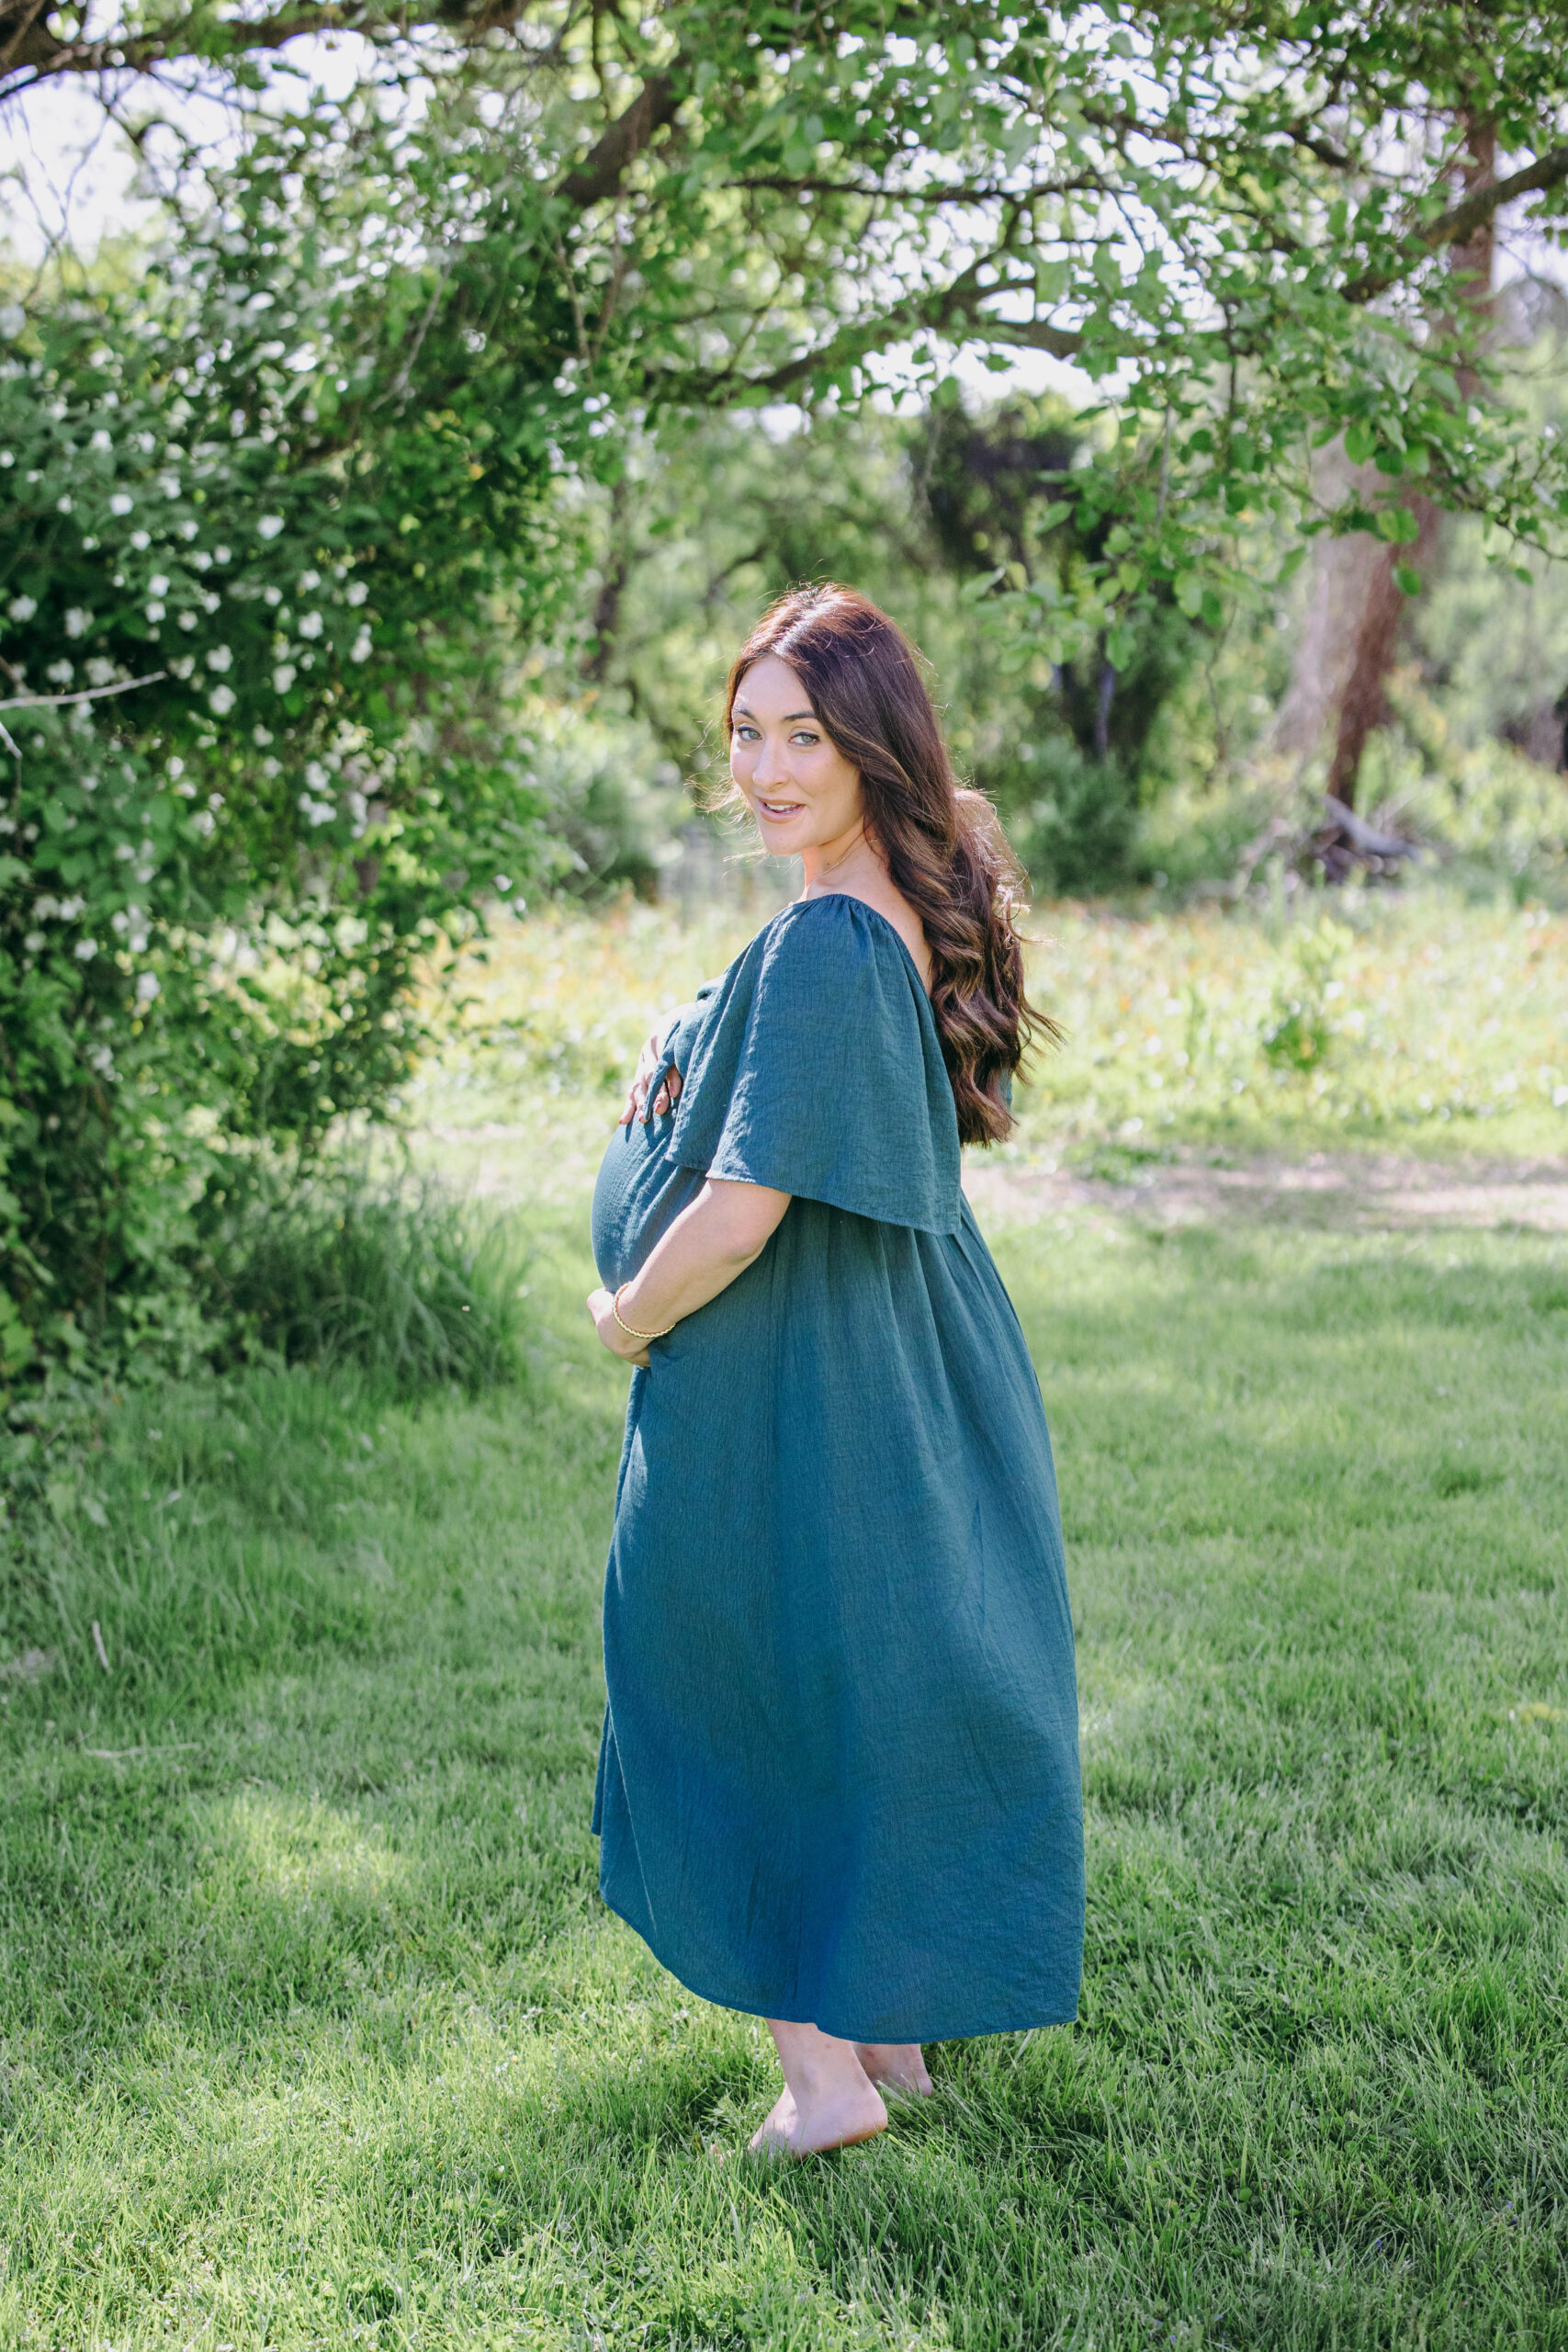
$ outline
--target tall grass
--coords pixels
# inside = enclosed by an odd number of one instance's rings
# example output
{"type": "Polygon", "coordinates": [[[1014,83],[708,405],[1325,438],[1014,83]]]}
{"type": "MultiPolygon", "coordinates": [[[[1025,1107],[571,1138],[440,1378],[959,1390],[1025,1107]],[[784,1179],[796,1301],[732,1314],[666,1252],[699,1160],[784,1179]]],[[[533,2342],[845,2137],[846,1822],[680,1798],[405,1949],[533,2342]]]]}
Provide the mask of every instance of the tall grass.
{"type": "Polygon", "coordinates": [[[378,1390],[406,1396],[452,1383],[471,1394],[514,1374],[525,1317],[519,1282],[524,1261],[514,1228],[456,1198],[432,1178],[397,1182],[376,1178],[363,1161],[348,1161],[290,1182],[275,1173],[241,1193],[209,1242],[208,1278],[231,1323],[248,1340],[288,1363],[309,1363],[325,1370],[350,1366],[378,1390]]]}
{"type": "Polygon", "coordinates": [[[53,1672],[91,1685],[105,1671],[156,1705],[325,1641],[357,1641],[368,1623],[366,1578],[379,1574],[376,1555],[338,1542],[379,1470],[377,1432],[392,1405],[512,1385],[525,1371],[524,1248],[514,1221],[476,1212],[432,1179],[391,1185],[346,1162],[290,1186],[276,1176],[248,1185],[208,1236],[200,1262],[216,1332],[208,1372],[186,1380],[133,1385],[128,1396],[65,1379],[14,1401],[0,1426],[0,1657],[47,1658],[53,1672]]]}

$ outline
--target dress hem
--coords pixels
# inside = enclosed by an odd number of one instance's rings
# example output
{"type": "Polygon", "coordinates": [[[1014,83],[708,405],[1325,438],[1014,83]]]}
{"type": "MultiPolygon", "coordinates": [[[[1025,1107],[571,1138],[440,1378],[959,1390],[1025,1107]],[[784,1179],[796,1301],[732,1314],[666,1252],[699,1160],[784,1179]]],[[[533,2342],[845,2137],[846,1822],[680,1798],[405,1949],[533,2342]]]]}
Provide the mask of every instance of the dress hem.
{"type": "Polygon", "coordinates": [[[638,1923],[625,1911],[600,1887],[600,1895],[606,1907],[633,1929],[655,1958],[689,1993],[711,2005],[764,2019],[774,2017],[779,2022],[810,2024],[831,2038],[867,2042],[914,2042],[921,2044],[1028,2031],[1074,2024],[1077,2021],[1078,2003],[1056,2014],[953,2025],[927,2026],[917,2029],[891,2030],[885,2025],[875,2032],[859,2030],[816,2018],[789,2018],[782,2007],[766,2007],[710,1989],[688,1976],[669,1959],[638,1923]]]}

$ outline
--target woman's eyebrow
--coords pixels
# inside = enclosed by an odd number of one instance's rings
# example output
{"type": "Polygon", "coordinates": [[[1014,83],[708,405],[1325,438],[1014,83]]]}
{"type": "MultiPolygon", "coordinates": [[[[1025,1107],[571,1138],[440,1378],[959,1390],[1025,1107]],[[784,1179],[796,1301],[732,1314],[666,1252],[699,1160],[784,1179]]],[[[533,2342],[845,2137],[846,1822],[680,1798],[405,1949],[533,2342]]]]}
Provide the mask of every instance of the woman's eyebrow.
{"type": "MultiPolygon", "coordinates": [[[[817,723],[815,712],[808,710],[784,715],[780,723],[787,725],[805,719],[817,723]]],[[[756,716],[748,706],[738,702],[734,707],[736,715],[751,718],[756,716]]]]}

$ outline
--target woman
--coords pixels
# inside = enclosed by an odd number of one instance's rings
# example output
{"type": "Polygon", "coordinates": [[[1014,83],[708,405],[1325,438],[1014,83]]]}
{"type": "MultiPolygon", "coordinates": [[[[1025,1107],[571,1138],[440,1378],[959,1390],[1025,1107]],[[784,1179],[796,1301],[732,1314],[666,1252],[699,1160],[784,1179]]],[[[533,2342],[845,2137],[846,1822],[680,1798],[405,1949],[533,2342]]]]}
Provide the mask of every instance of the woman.
{"type": "Polygon", "coordinates": [[[733,782],[772,853],[803,859],[804,892],[649,1043],[594,1194],[595,1328],[634,1370],[604,1605],[607,1708],[594,1812],[604,1896],[694,1993],[768,2019],[786,2086],[752,2143],[806,2154],[867,2139],[887,2123],[883,2091],[929,2092],[922,2042],[1067,2021],[1077,2014],[1084,1888],[1073,1648],[1051,1453],[1037,1385],[1018,1322],[960,1188],[960,1147],[1008,1133],[1011,1077],[1040,1019],[1024,999],[1010,862],[986,802],[957,788],[916,659],[897,627],[859,594],[829,585],[784,596],[755,630],[730,673],[727,714],[733,782]]]}

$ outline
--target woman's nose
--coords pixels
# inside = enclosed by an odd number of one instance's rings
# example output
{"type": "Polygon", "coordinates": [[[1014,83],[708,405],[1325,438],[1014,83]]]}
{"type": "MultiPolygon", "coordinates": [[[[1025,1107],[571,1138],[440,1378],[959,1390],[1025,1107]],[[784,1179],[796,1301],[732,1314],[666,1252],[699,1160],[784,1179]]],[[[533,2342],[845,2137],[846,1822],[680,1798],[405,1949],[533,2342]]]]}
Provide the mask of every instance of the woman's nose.
{"type": "Polygon", "coordinates": [[[778,747],[767,738],[758,749],[751,779],[754,786],[765,789],[785,779],[785,771],[778,754],[778,747]]]}

